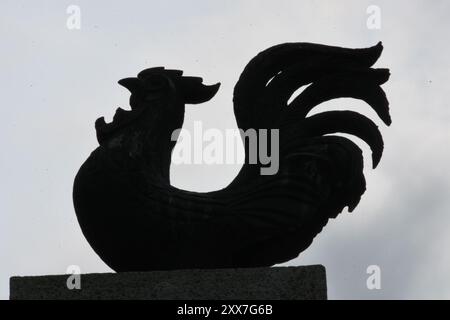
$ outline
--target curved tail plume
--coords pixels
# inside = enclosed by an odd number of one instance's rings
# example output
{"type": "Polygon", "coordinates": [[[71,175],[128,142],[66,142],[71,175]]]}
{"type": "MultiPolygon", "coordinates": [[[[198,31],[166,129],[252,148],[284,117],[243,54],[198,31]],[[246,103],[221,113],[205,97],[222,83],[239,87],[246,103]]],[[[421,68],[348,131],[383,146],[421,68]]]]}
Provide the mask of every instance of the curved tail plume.
{"type": "Polygon", "coordinates": [[[383,48],[381,42],[371,48],[352,49],[305,43],[288,43],[275,46],[263,51],[249,62],[235,87],[234,94],[234,108],[238,125],[241,129],[256,128],[279,128],[283,132],[283,127],[299,125],[297,132],[289,132],[294,135],[306,137],[319,136],[331,133],[348,133],[359,137],[371,147],[374,168],[379,163],[383,150],[383,140],[375,124],[367,118],[355,112],[327,112],[310,117],[306,117],[312,109],[323,102],[338,98],[353,98],[363,100],[372,108],[386,125],[390,125],[389,103],[384,92],[380,86],[389,79],[390,74],[388,69],[377,69],[371,68],[381,54],[383,48]],[[308,85],[290,104],[288,101],[296,90],[308,85]]]}

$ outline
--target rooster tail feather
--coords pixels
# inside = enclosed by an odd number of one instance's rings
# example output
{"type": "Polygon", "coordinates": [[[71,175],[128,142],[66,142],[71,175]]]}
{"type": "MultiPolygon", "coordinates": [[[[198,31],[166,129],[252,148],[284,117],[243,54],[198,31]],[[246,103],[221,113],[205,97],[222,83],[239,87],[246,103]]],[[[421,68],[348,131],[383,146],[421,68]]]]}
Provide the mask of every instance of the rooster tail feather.
{"type": "MultiPolygon", "coordinates": [[[[352,49],[305,43],[288,43],[272,47],[259,54],[249,62],[236,85],[234,93],[234,106],[238,124],[241,129],[254,128],[280,128],[280,136],[289,136],[284,141],[290,143],[294,140],[300,140],[307,137],[316,137],[336,133],[345,133],[357,136],[367,143],[372,151],[373,168],[378,165],[383,151],[383,140],[378,128],[372,121],[356,112],[346,111],[329,111],[307,117],[308,113],[316,106],[328,100],[345,97],[359,99],[367,103],[387,126],[391,124],[388,99],[380,86],[388,80],[390,75],[389,70],[371,68],[381,54],[383,48],[381,42],[371,48],[352,49]],[[297,97],[290,102],[293,93],[301,87],[308,85],[297,97]]],[[[283,149],[282,141],[279,148],[283,149]]]]}
{"type": "MultiPolygon", "coordinates": [[[[328,75],[354,69],[359,70],[368,70],[377,60],[381,54],[383,48],[381,42],[371,48],[352,49],[307,43],[287,43],[272,47],[260,53],[248,63],[234,89],[234,109],[239,127],[243,129],[271,127],[275,125],[274,121],[279,118],[282,108],[293,91],[304,85],[312,83],[328,75]]],[[[382,72],[374,72],[370,77],[374,78],[382,72]]]]}

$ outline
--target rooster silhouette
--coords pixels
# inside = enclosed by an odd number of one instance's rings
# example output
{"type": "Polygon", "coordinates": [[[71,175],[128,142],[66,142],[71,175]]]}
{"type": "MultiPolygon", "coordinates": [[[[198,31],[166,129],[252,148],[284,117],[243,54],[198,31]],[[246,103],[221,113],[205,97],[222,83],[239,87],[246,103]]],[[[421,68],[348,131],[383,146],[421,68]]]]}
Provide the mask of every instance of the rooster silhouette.
{"type": "Polygon", "coordinates": [[[249,145],[244,142],[247,160],[232,183],[222,190],[203,193],[186,191],[171,186],[169,176],[171,153],[176,143],[171,139],[173,131],[183,126],[185,105],[207,102],[217,93],[220,84],[204,85],[201,78],[184,76],[182,71],[158,67],[144,70],[135,77],[118,81],[131,92],[130,102],[131,110],[117,109],[111,124],[101,118],[96,121],[98,145],[81,167],[75,179],[73,193],[75,211],[83,233],[95,252],[115,271],[138,271],[195,268],[220,268],[269,266],[295,258],[308,247],[330,218],[334,218],[347,206],[350,212],[357,206],[365,189],[362,151],[350,139],[332,133],[346,133],[359,137],[371,147],[374,169],[379,162],[383,151],[383,138],[374,122],[358,113],[350,111],[329,111],[307,116],[314,107],[327,100],[343,97],[361,99],[371,106],[387,126],[391,123],[388,102],[380,86],[389,79],[389,70],[371,68],[383,51],[381,43],[369,48],[352,49],[308,43],[284,43],[270,48],[260,53],[247,64],[234,89],[234,111],[239,129],[279,129],[279,171],[273,175],[260,175],[261,163],[249,164],[249,145]],[[306,87],[296,98],[290,98],[301,86],[306,87]]]}

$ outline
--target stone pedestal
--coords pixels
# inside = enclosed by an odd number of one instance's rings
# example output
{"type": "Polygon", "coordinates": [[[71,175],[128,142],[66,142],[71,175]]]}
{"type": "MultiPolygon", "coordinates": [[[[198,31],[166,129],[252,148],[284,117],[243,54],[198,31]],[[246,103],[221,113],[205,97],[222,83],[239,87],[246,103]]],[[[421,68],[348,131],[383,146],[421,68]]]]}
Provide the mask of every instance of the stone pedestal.
{"type": "MultiPolygon", "coordinates": [[[[261,268],[186,270],[118,273],[88,274],[81,274],[80,279],[81,289],[68,289],[67,282],[70,275],[31,276],[25,277],[11,277],[10,282],[10,299],[141,299],[170,300],[175,299],[198,300],[280,300],[327,299],[327,292],[325,268],[319,264],[310,266],[261,268]]],[[[73,274],[68,283],[74,283],[73,274]]]]}

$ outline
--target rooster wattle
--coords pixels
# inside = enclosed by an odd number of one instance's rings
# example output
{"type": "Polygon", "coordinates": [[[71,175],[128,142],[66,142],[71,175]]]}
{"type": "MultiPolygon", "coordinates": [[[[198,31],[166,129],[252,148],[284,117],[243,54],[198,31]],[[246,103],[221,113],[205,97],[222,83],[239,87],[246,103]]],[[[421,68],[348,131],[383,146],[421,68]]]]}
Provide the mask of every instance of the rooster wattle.
{"type": "MultiPolygon", "coordinates": [[[[377,166],[383,152],[383,141],[377,126],[370,120],[357,112],[345,111],[329,111],[309,116],[309,112],[320,103],[334,98],[349,97],[363,100],[373,108],[385,124],[390,125],[388,102],[380,85],[389,79],[389,70],[371,68],[382,52],[382,43],[367,49],[351,49],[307,43],[284,43],[263,51],[249,62],[234,89],[234,111],[239,129],[279,129],[279,171],[273,175],[260,175],[261,163],[251,164],[247,161],[231,184],[222,190],[204,193],[186,191],[171,186],[169,179],[171,154],[176,142],[171,139],[172,133],[183,126],[185,104],[201,103],[212,99],[220,85],[204,86],[201,78],[183,76],[181,71],[159,67],[144,70],[135,78],[122,79],[118,82],[131,91],[130,110],[118,109],[111,124],[101,118],[96,121],[96,128],[99,145],[81,167],[75,179],[73,193],[75,210],[83,233],[95,252],[115,271],[140,271],[197,268],[215,268],[268,266],[292,259],[308,247],[330,218],[334,218],[346,207],[353,211],[365,190],[362,153],[357,145],[345,137],[329,135],[335,133],[348,133],[363,139],[371,147],[373,166],[377,166]],[[308,85],[291,103],[290,98],[297,89],[308,85]]],[[[249,146],[245,143],[246,159],[249,154],[249,146]]]]}

